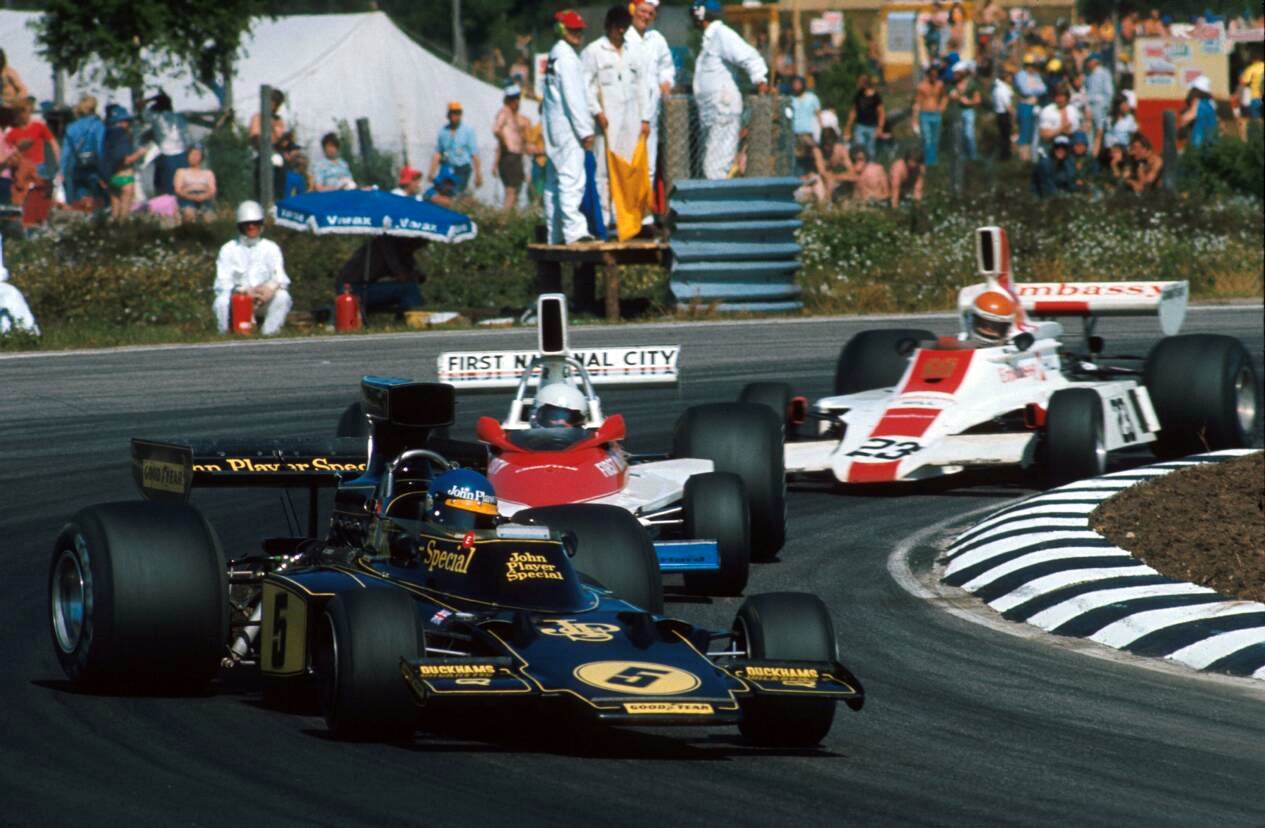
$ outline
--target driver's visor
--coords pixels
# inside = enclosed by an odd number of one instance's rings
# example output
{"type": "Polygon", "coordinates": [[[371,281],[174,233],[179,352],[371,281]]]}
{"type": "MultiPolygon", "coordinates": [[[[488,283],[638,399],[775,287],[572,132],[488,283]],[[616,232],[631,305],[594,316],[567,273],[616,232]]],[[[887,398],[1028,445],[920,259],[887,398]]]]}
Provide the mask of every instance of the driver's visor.
{"type": "Polygon", "coordinates": [[[561,426],[580,426],[584,420],[583,412],[568,408],[544,403],[538,410],[535,418],[538,425],[546,427],[561,426]]]}
{"type": "Polygon", "coordinates": [[[444,501],[447,506],[465,511],[481,514],[495,515],[499,512],[495,502],[468,500],[470,499],[449,498],[444,501]]]}
{"type": "Polygon", "coordinates": [[[973,320],[973,329],[980,338],[992,341],[999,341],[1005,339],[1011,324],[1007,321],[998,321],[985,318],[975,313],[973,320]]]}

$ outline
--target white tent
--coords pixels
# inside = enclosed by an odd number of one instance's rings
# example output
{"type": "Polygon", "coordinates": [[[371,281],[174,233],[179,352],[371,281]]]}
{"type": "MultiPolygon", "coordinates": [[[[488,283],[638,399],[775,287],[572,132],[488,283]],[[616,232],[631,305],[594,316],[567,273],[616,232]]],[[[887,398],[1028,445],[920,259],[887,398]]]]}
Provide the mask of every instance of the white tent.
{"type": "MultiPolygon", "coordinates": [[[[477,194],[483,201],[498,202],[499,185],[490,175],[496,144],[490,128],[503,99],[501,90],[451,66],[410,39],[383,12],[339,15],[302,15],[257,20],[245,40],[245,54],[236,62],[233,92],[237,116],[243,127],[259,109],[259,87],[267,83],[287,94],[286,116],[312,157],[318,157],[320,135],[336,130],[339,120],[354,126],[357,118],[368,117],[375,147],[394,154],[426,172],[450,100],[462,102],[465,120],[478,135],[485,184],[477,194]]],[[[53,74],[48,62],[38,55],[32,24],[38,13],[0,11],[0,46],[38,100],[53,99],[53,74]]],[[[192,82],[188,74],[173,73],[148,81],[147,93],[162,85],[178,110],[215,110],[219,105],[214,93],[192,82]]],[[[71,104],[82,92],[91,92],[104,102],[115,101],[131,106],[126,90],[106,90],[94,82],[90,68],[66,80],[65,97],[71,104]]],[[[523,100],[522,112],[533,120],[538,116],[534,102],[523,100]]]]}

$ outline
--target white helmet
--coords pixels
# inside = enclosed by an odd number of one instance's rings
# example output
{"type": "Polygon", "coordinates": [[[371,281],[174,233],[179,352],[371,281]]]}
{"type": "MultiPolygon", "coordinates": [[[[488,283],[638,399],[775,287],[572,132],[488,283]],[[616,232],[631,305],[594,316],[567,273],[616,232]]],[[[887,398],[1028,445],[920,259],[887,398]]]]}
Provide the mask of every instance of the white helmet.
{"type": "Polygon", "coordinates": [[[555,382],[544,386],[537,393],[531,418],[531,424],[535,427],[545,428],[552,427],[579,427],[585,422],[586,401],[582,392],[570,382],[555,382]]]}
{"type": "Polygon", "coordinates": [[[246,223],[263,222],[265,218],[263,208],[258,202],[251,200],[247,200],[239,204],[236,211],[236,223],[239,225],[246,223]]]}

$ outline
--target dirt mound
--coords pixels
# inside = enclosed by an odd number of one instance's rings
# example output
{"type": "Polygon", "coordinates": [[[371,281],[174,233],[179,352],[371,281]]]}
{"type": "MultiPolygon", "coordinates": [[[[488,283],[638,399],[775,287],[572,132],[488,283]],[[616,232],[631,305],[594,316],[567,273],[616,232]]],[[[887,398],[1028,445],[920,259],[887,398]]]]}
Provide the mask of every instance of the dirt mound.
{"type": "Polygon", "coordinates": [[[1104,502],[1090,516],[1090,525],[1117,546],[1130,552],[1165,576],[1213,588],[1224,596],[1265,602],[1265,454],[1257,453],[1233,460],[1190,467],[1128,489],[1104,502]]]}

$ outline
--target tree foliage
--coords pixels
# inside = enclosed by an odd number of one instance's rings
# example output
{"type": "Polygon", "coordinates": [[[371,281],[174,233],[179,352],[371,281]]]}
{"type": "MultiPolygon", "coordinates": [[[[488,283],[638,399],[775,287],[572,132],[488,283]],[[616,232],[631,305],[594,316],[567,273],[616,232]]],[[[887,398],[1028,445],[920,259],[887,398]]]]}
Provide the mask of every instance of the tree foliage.
{"type": "Polygon", "coordinates": [[[48,0],[36,28],[41,53],[55,66],[74,73],[94,61],[100,62],[99,79],[106,87],[131,89],[135,98],[144,87],[145,78],[177,66],[189,67],[198,82],[213,84],[229,60],[238,52],[252,16],[265,13],[266,7],[261,0],[48,0]]]}

